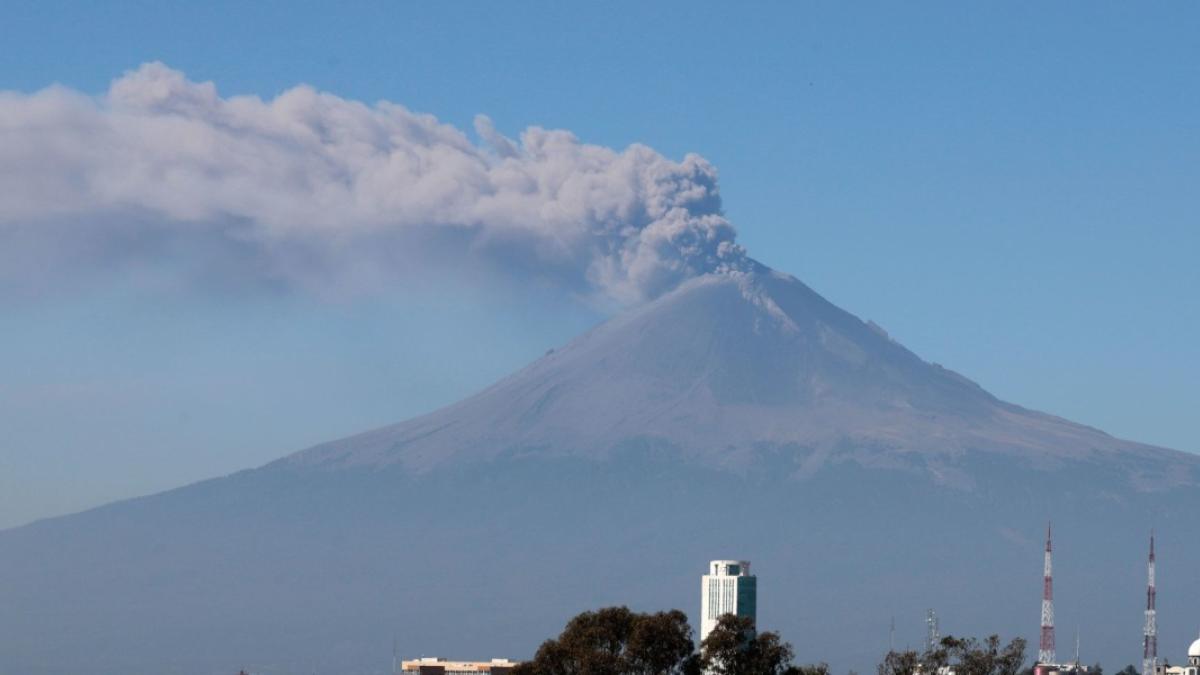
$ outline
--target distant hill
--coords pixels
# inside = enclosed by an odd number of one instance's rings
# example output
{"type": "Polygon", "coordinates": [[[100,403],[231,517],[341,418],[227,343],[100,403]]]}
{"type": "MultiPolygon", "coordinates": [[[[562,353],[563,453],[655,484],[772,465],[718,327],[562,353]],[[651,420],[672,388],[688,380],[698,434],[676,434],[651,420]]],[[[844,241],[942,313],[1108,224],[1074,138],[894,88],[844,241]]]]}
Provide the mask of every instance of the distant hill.
{"type": "Polygon", "coordinates": [[[1178,660],[1199,626],[1200,457],[1112,438],[1101,431],[1000,401],[958,373],[925,362],[873,326],[838,308],[793,278],[758,266],[754,271],[704,276],[598,327],[473,397],[423,417],[301,451],[261,468],[0,533],[0,675],[235,672],[242,667],[261,673],[386,673],[394,634],[406,656],[526,657],[576,611],[619,602],[641,609],[680,607],[697,617],[699,576],[710,558],[749,558],[760,577],[760,622],[795,643],[800,658],[869,673],[887,647],[889,617],[896,616],[900,640],[918,645],[925,607],[938,608],[944,632],[1037,636],[1043,529],[1048,518],[1056,523],[1058,615],[1063,646],[1081,630],[1084,659],[1115,668],[1138,661],[1146,536],[1153,525],[1160,535],[1160,651],[1178,660]]]}

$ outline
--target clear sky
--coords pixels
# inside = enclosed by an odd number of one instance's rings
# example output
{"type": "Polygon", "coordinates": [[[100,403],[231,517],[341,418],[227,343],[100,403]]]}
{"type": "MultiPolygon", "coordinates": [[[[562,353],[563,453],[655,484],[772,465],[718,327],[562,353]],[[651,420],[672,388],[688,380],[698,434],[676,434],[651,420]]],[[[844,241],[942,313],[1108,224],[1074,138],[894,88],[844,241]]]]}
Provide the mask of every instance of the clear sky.
{"type": "MultiPolygon", "coordinates": [[[[28,94],[55,83],[95,97],[144,62],[160,61],[195,82],[213,81],[221,97],[252,93],[267,100],[299,84],[369,104],[385,99],[436,117],[471,136],[474,115],[486,114],[500,133],[515,138],[528,126],[568,129],[584,142],[618,149],[642,142],[674,161],[696,152],[716,166],[725,213],[751,256],[800,278],[843,308],[877,322],[916,353],[965,374],[1000,397],[1142,441],[1198,452],[1200,284],[1200,6],[1190,3],[660,3],[221,3],[131,2],[112,4],[9,1],[0,6],[0,89],[28,94]]],[[[198,289],[178,281],[169,268],[189,265],[186,247],[154,269],[120,267],[35,291],[0,293],[0,527],[253,466],[314,443],[409,417],[469,394],[594,324],[604,312],[549,284],[484,282],[453,267],[394,281],[377,292],[345,297],[226,284],[198,289]]],[[[71,277],[74,271],[50,265],[38,278],[71,277]]]]}

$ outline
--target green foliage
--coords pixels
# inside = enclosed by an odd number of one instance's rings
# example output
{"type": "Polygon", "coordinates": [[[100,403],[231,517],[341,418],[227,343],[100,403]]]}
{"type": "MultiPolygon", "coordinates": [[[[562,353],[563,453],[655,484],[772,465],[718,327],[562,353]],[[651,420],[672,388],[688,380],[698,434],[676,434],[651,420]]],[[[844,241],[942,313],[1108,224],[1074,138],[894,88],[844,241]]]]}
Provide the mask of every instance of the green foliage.
{"type": "Polygon", "coordinates": [[[794,655],[791,645],[782,641],[779,635],[773,632],[756,633],[753,619],[726,614],[718,619],[718,623],[701,645],[701,665],[704,671],[712,675],[829,675],[828,665],[823,663],[798,667],[792,663],[794,655]]]}
{"type": "Polygon", "coordinates": [[[1116,675],[1139,675],[1139,671],[1133,666],[1135,665],[1130,664],[1123,668],[1122,670],[1118,671],[1116,675]]]}
{"type": "Polygon", "coordinates": [[[1024,662],[1026,644],[1024,639],[1016,638],[1007,645],[1001,647],[1000,638],[993,634],[981,643],[973,638],[960,639],[949,635],[941,641],[941,649],[946,651],[949,657],[949,663],[955,671],[956,675],[1018,675],[1024,662]]]}
{"type": "Polygon", "coordinates": [[[999,636],[993,635],[981,642],[973,638],[945,637],[933,648],[921,655],[914,651],[889,652],[878,666],[878,675],[915,675],[922,673],[936,675],[947,668],[957,675],[1021,675],[1025,657],[1026,641],[1021,638],[1015,638],[1005,646],[1001,644],[999,636]]]}
{"type": "Polygon", "coordinates": [[[623,607],[613,607],[580,614],[569,621],[561,635],[542,644],[533,659],[514,668],[513,675],[699,675],[698,660],[695,655],[691,629],[684,614],[677,610],[642,615],[623,607]]]}
{"type": "Polygon", "coordinates": [[[625,607],[613,607],[580,614],[569,621],[560,635],[543,643],[532,660],[514,667],[513,675],[829,675],[829,666],[824,663],[794,666],[792,647],[773,632],[757,633],[752,619],[730,615],[722,616],[697,654],[686,615],[678,610],[645,614],[636,613],[625,607]]]}
{"type": "Polygon", "coordinates": [[[916,652],[911,650],[901,651],[889,651],[877,668],[878,675],[913,675],[919,671],[921,664],[921,656],[916,652]]]}

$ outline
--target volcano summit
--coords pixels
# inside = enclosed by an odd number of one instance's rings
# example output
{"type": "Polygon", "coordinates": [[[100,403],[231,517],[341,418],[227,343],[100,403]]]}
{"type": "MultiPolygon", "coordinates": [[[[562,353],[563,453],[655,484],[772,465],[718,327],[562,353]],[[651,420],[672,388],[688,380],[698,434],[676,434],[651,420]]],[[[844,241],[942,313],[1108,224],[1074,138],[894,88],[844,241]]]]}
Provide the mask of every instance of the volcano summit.
{"type": "Polygon", "coordinates": [[[836,307],[794,278],[759,266],[753,273],[704,274],[672,292],[604,324],[473,397],[426,416],[297,453],[282,462],[296,468],[398,467],[415,474],[522,458],[527,459],[577,458],[605,462],[626,447],[670,455],[687,464],[742,473],[768,461],[798,478],[818,472],[825,464],[848,462],[867,468],[899,469],[967,490],[975,482],[972,461],[993,456],[1020,467],[1051,469],[1070,461],[1128,463],[1130,482],[1150,490],[1196,485],[1195,457],[1118,440],[1099,431],[1000,401],[961,375],[921,360],[878,328],[836,307]]]}

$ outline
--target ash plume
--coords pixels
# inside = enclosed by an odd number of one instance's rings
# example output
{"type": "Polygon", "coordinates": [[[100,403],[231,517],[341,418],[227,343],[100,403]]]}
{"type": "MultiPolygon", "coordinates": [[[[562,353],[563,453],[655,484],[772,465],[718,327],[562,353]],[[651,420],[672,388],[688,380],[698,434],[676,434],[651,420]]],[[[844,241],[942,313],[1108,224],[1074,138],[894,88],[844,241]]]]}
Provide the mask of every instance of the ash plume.
{"type": "Polygon", "coordinates": [[[389,101],[369,105],[298,85],[267,101],[254,96],[221,96],[213,83],[197,83],[161,63],[148,63],[114,81],[107,92],[95,98],[58,85],[31,94],[0,92],[0,288],[70,273],[71,268],[115,269],[138,263],[185,260],[199,277],[249,278],[308,289],[393,283],[427,266],[550,284],[602,302],[630,304],[653,298],[698,274],[743,268],[749,263],[722,211],[715,168],[697,154],[674,162],[642,144],[619,150],[584,143],[567,131],[529,127],[513,140],[499,133],[486,116],[475,119],[476,142],[459,129],[389,101]]]}

